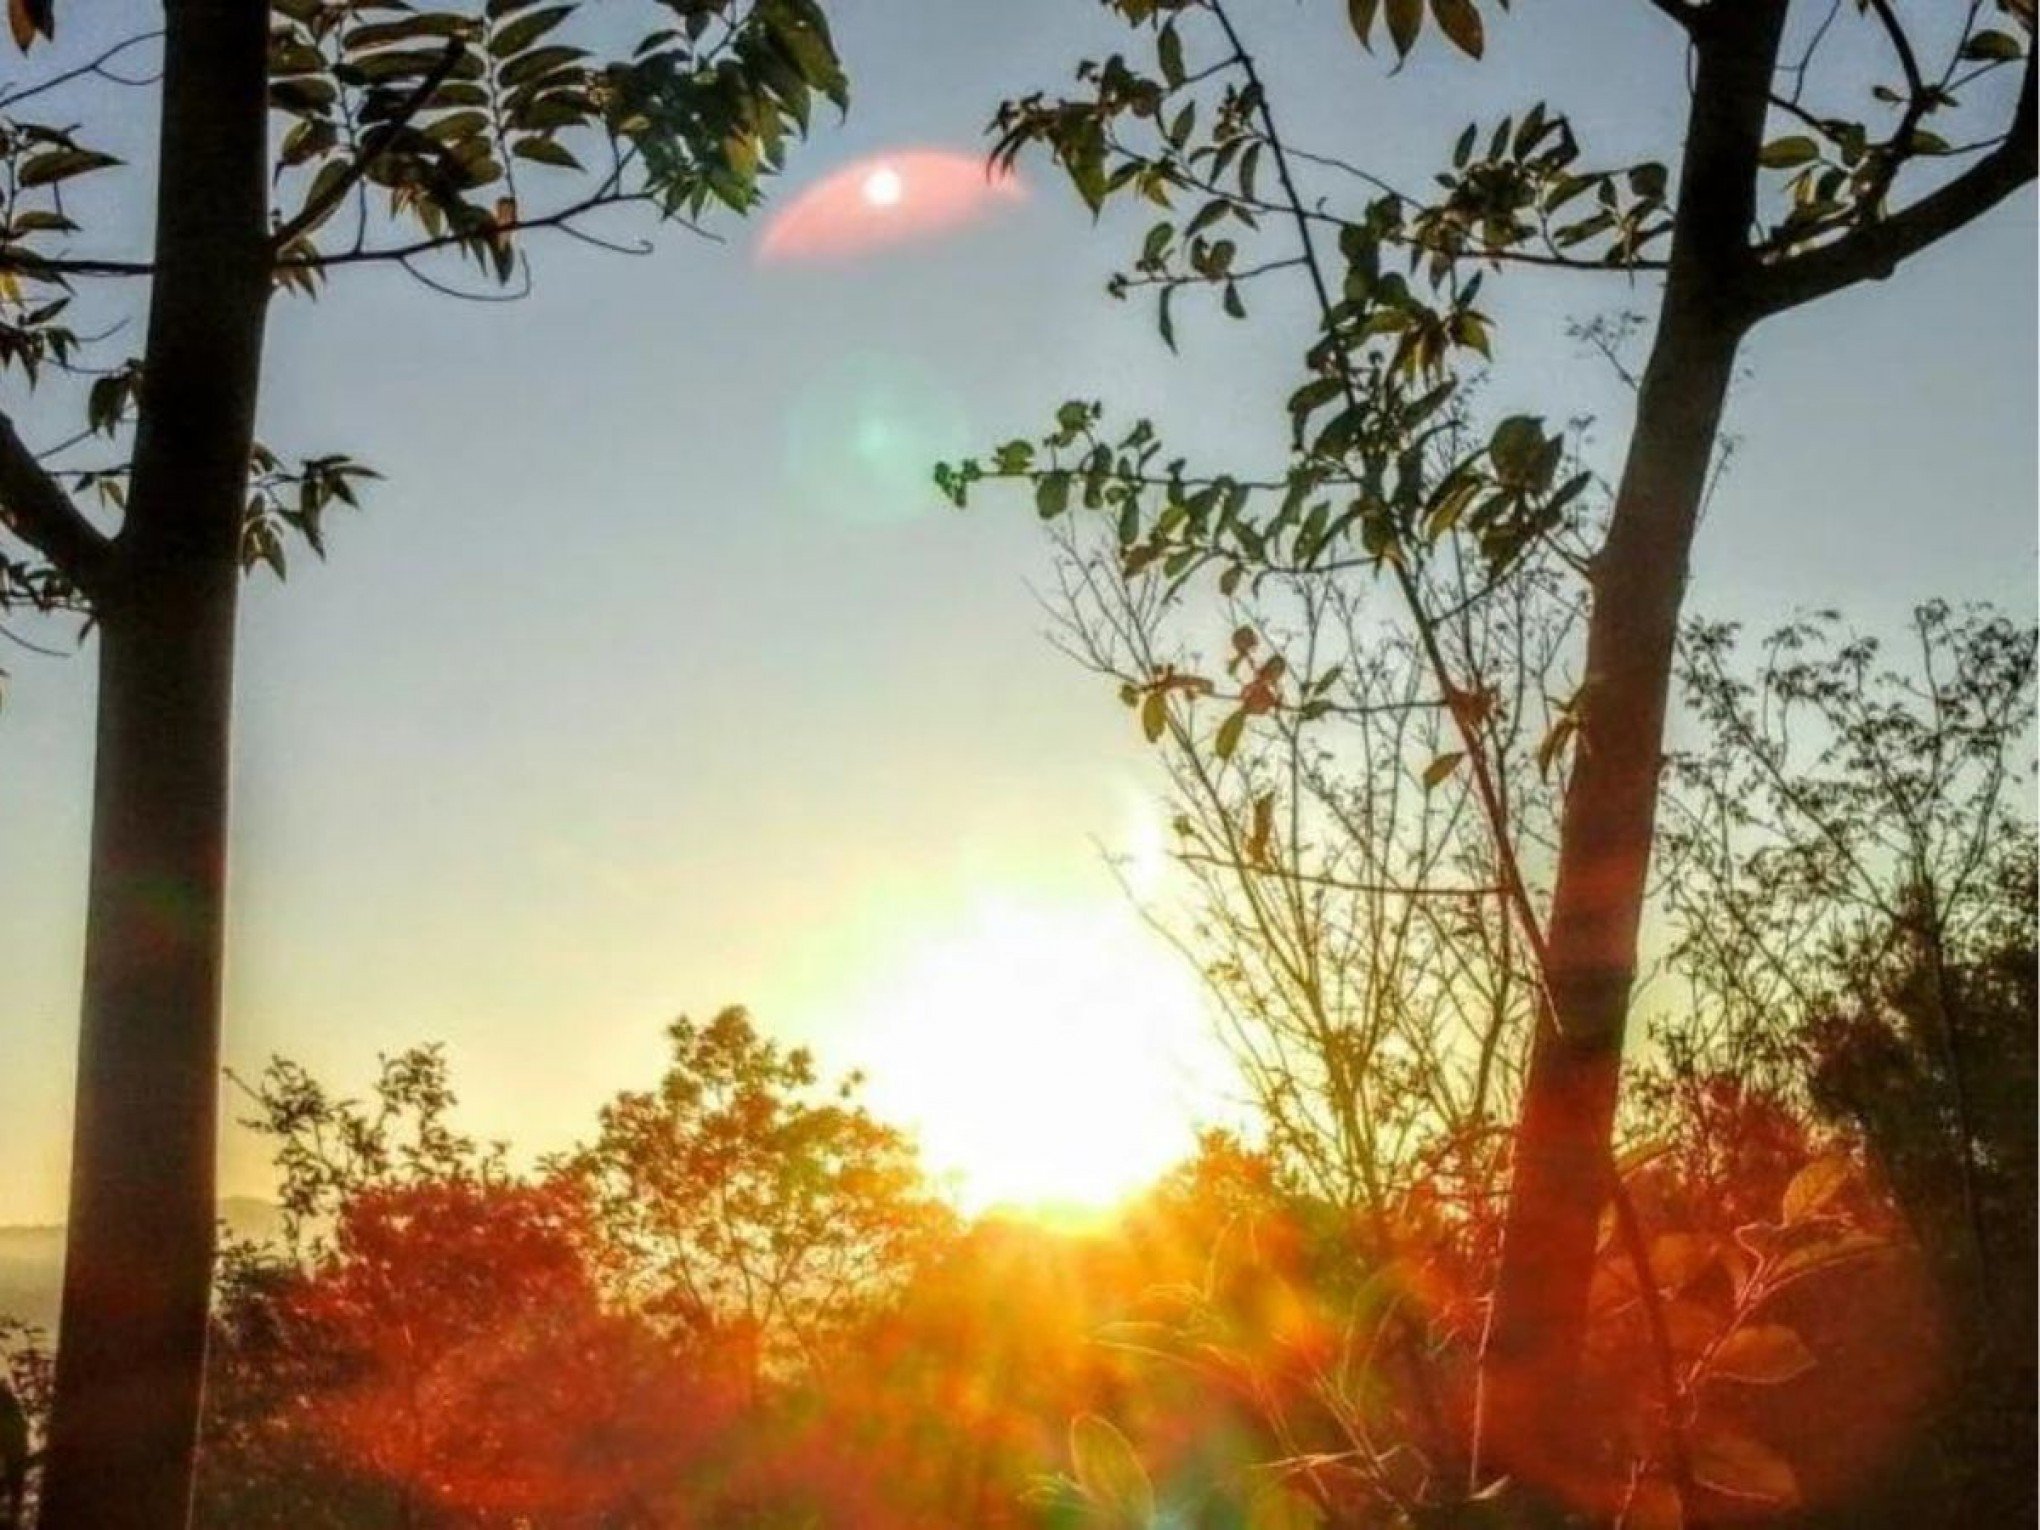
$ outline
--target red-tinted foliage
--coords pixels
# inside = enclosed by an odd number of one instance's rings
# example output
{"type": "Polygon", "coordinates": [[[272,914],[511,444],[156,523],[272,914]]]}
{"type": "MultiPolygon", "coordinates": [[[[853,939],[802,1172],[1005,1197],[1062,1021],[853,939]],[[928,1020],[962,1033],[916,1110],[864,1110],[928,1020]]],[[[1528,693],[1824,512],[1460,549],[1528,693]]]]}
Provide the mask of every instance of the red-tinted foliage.
{"type": "Polygon", "coordinates": [[[256,1362],[288,1376],[281,1405],[264,1430],[269,1449],[310,1459],[344,1479],[362,1479],[429,1515],[467,1524],[542,1523],[551,1526],[610,1523],[649,1493],[664,1492],[705,1456],[735,1413],[735,1399],[705,1386],[694,1368],[632,1318],[605,1311],[583,1256],[588,1234],[583,1203],[563,1186],[455,1181],[364,1191],[344,1203],[327,1258],[273,1293],[266,1317],[272,1340],[256,1362]]]}

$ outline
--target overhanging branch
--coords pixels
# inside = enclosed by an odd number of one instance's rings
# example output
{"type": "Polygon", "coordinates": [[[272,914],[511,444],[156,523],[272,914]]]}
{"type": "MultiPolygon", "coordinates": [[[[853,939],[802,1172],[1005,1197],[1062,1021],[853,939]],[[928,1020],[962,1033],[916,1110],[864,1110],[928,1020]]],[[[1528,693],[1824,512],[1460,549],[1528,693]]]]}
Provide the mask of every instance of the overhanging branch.
{"type": "Polygon", "coordinates": [[[1860,282],[1887,278],[1900,263],[1973,221],[2036,177],[2035,64],[2029,55],[2019,98],[2007,136],[1989,154],[1919,201],[1881,221],[1863,225],[1832,242],[1757,270],[1752,280],[1752,311],[1757,318],[1796,307],[1860,282]]]}
{"type": "Polygon", "coordinates": [[[111,553],[111,542],[87,519],[19,437],[10,418],[0,412],[0,520],[82,590],[91,594],[111,553]]]}

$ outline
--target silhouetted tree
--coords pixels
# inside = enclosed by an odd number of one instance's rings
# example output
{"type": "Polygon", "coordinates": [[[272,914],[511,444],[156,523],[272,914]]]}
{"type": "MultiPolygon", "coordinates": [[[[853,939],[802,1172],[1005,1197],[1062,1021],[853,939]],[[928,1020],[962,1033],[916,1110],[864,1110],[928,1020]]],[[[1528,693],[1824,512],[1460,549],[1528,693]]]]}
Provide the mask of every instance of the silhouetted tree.
{"type": "Polygon", "coordinates": [[[600,1256],[617,1295],[674,1331],[722,1351],[753,1390],[770,1373],[817,1361],[853,1321],[890,1297],[950,1228],[952,1214],[927,1190],[910,1137],[872,1117],[854,1098],[861,1081],[855,1074],[826,1089],[806,1048],[785,1049],[757,1032],[746,1012],[732,1007],[702,1027],[682,1017],[669,1028],[673,1061],[654,1091],[622,1093],[603,1109],[599,1134],[560,1166],[589,1194],[601,1237],[600,1256]]]}
{"type": "MultiPolygon", "coordinates": [[[[1227,0],[1107,0],[1106,8],[1150,42],[1152,63],[1120,53],[1084,61],[1073,96],[1015,99],[998,113],[996,159],[1047,148],[1094,212],[1116,197],[1166,208],[1114,290],[1155,289],[1164,337],[1174,344],[1174,300],[1207,290],[1237,317],[1257,286],[1287,274],[1302,281],[1316,324],[1290,406],[1295,448],[1286,472],[1195,477],[1142,424],[1104,434],[1094,407],[1065,404],[1053,434],[941,472],[956,496],[987,475],[1031,478],[1044,517],[1078,503],[1111,516],[1128,566],[1231,593],[1258,576],[1373,564],[1423,652],[1459,745],[1443,769],[1468,771],[1495,841],[1513,915],[1544,980],[1514,1140],[1509,1210],[1482,1369],[1484,1469],[1564,1480],[1586,1444],[1584,1421],[1565,1407],[1583,1347],[1653,838],[1669,682],[1689,559],[1730,380],[1743,339],[1761,322],[1878,277],[1983,215],[2035,176],[2032,8],[2022,0],[1967,7],[1939,27],[1908,20],[1883,0],[1808,16],[1788,55],[1789,0],[1651,0],[1692,81],[1684,130],[1667,163],[1600,166],[1584,155],[1569,116],[1544,104],[1461,134],[1436,182],[1412,193],[1328,146],[1293,141],[1227,0]],[[1495,271],[1521,267],[1662,274],[1654,333],[1623,465],[1589,564],[1581,682],[1553,726],[1553,751],[1571,747],[1551,895],[1545,908],[1512,859],[1508,804],[1490,777],[1496,707],[1431,640],[1439,621],[1418,569],[1439,545],[1463,538],[1498,579],[1555,526],[1591,478],[1558,479],[1565,443],[1530,414],[1503,418],[1482,447],[1444,467],[1423,451],[1466,361],[1491,347],[1480,288],[1495,271]],[[1866,28],[1890,58],[1877,121],[1814,93],[1825,81],[1814,61],[1842,30],[1840,17],[1866,28]],[[1968,153],[1952,173],[1933,174],[1958,141],[1933,130],[1982,97],[1968,153]]],[[[1356,0],[1347,9],[1362,44],[1382,33],[1405,55],[1430,23],[1465,54],[1482,54],[1491,8],[1466,0],[1356,0]]],[[[1259,719],[1312,705],[1324,675],[1275,669],[1215,722],[1215,749],[1259,719]]],[[[1166,702],[1195,694],[1196,675],[1154,674],[1145,683],[1166,702]]]]}
{"type": "MultiPolygon", "coordinates": [[[[370,0],[169,0],[163,31],[129,37],[86,66],[0,90],[0,146],[9,167],[0,254],[1,360],[30,388],[93,378],[58,406],[79,409],[84,428],[38,451],[0,414],[0,608],[88,613],[99,648],[98,723],[80,1061],[64,1305],[43,1523],[63,1530],[180,1525],[189,1498],[210,1278],[232,660],[237,582],[253,562],[283,570],[286,531],[322,549],[322,512],[353,497],[366,469],[340,454],[287,460],[254,440],[268,303],[276,288],[308,293],[354,266],[396,266],[433,285],[468,260],[504,283],[520,276],[528,238],[624,207],[686,222],[715,202],[743,212],[820,95],[842,104],[845,84],[815,0],[681,0],[645,5],[631,25],[594,24],[581,5],[508,0],[438,10],[370,0]],[[119,164],[91,142],[111,108],[76,96],[134,85],[118,64],[160,51],[154,233],[149,249],[124,255],[72,219],[119,164]],[[86,372],[78,312],[114,309],[149,316],[143,352],[86,372]],[[99,434],[115,442],[115,466],[72,469],[58,453],[99,434]]],[[[17,43],[53,26],[49,0],[11,5],[17,43]]]]}

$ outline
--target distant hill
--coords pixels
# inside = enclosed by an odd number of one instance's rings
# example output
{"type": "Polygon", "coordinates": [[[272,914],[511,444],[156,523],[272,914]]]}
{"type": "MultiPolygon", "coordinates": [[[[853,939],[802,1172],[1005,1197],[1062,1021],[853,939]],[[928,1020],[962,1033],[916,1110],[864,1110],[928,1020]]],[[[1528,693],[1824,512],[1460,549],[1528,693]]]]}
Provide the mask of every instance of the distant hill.
{"type": "MultiPolygon", "coordinates": [[[[64,1230],[60,1224],[33,1226],[0,1226],[0,1316],[13,1317],[53,1332],[59,1311],[64,1230]]],[[[235,1236],[258,1240],[275,1236],[281,1229],[281,1210],[273,1203],[253,1197],[231,1197],[221,1201],[218,1214],[235,1236]]]]}

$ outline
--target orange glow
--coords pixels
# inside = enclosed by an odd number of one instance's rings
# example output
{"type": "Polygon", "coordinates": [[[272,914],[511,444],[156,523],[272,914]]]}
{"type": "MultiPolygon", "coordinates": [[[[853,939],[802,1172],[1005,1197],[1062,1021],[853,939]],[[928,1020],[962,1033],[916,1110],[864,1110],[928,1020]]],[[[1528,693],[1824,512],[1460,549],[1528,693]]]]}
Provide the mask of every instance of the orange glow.
{"type": "Polygon", "coordinates": [[[805,190],[770,217],[756,251],[761,262],[813,262],[846,259],[947,234],[991,216],[1004,204],[1020,201],[1025,194],[1014,176],[991,173],[980,156],[941,150],[905,150],[870,156],[848,164],[805,190]]]}
{"type": "Polygon", "coordinates": [[[964,1208],[975,1212],[996,1205],[1062,1214],[1107,1209],[1156,1178],[1191,1149],[1193,1116],[1222,1098],[1219,1058],[1194,972],[1122,906],[1081,907],[985,898],[948,927],[922,938],[856,1002],[854,1020],[877,1109],[915,1128],[929,1167],[954,1181],[964,1208]]]}

